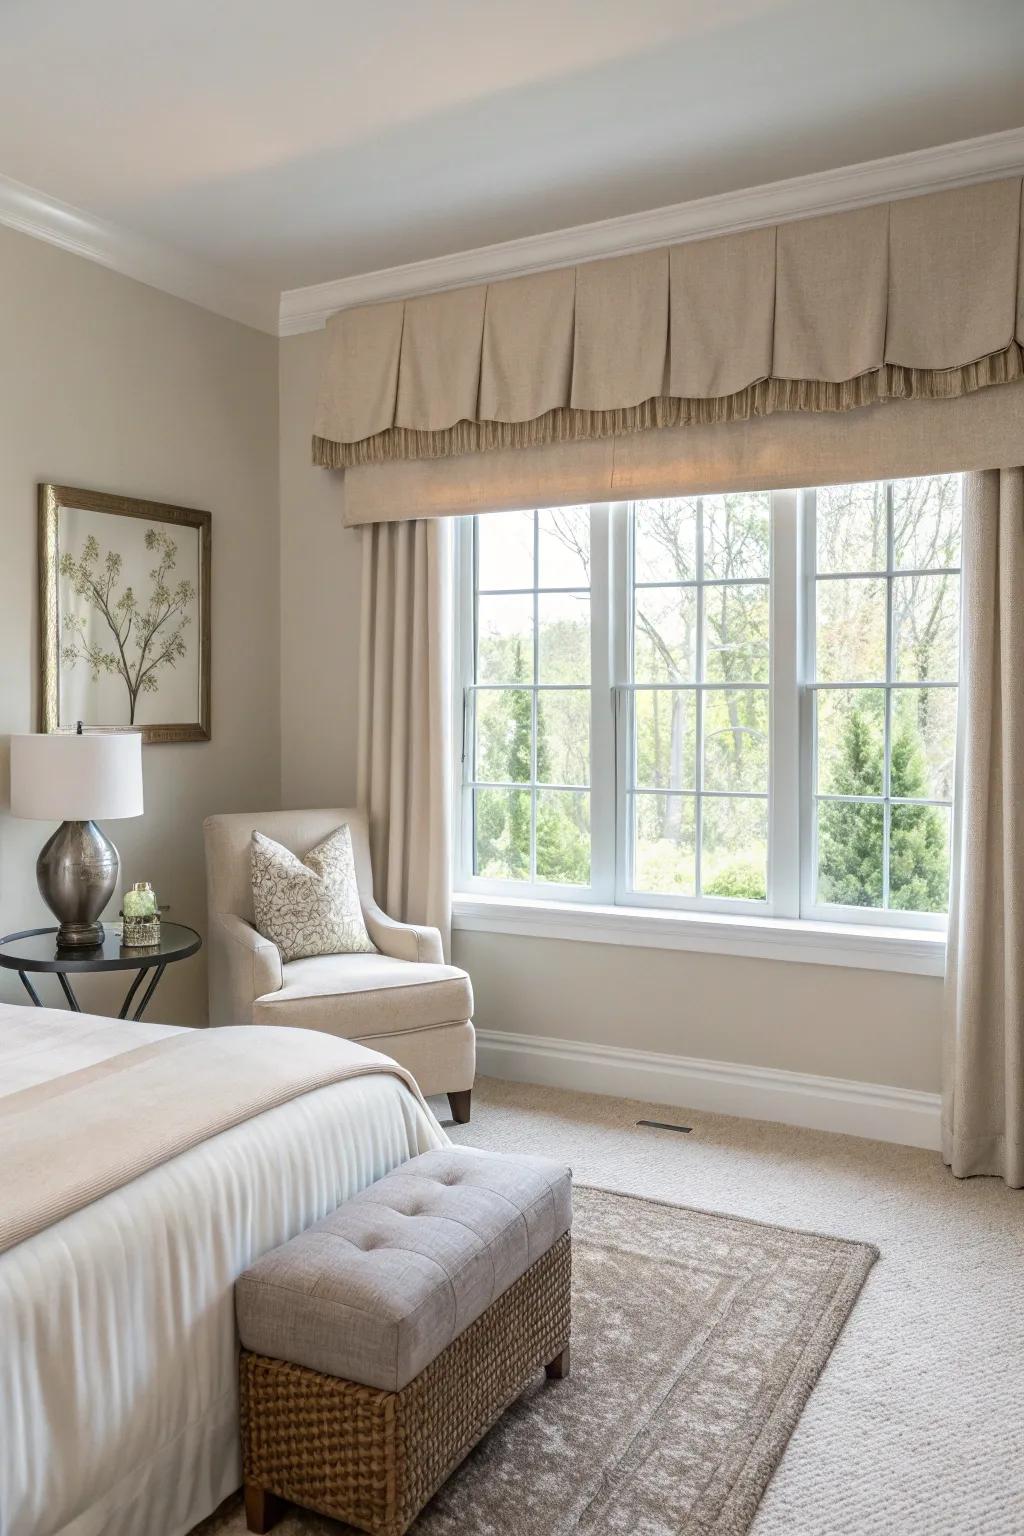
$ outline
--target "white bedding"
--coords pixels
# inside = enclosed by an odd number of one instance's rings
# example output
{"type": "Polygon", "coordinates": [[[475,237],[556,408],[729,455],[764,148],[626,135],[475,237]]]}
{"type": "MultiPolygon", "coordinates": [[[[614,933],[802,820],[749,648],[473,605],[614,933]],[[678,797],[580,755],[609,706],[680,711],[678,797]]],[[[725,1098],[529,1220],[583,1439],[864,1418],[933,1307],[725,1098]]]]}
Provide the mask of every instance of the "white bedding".
{"type": "MultiPolygon", "coordinates": [[[[446,1142],[436,1122],[397,1078],[383,1075],[356,1078],[316,1090],[227,1130],[0,1255],[0,1534],[19,1536],[182,1536],[240,1483],[233,1280],[258,1255],[287,1239],[405,1159],[446,1142]]],[[[109,1029],[109,1020],[0,1005],[0,1095],[109,1055],[89,1034],[109,1029]],[[34,1049],[11,1047],[13,1017],[34,1024],[34,1049]]],[[[162,1025],[125,1024],[124,1050],[166,1034],[162,1025]]]]}

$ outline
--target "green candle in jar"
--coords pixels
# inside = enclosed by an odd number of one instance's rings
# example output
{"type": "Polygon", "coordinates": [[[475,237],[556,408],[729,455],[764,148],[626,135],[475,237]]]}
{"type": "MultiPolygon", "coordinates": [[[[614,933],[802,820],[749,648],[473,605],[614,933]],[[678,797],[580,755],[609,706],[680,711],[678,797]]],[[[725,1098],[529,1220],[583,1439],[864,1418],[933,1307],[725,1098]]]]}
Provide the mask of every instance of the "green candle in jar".
{"type": "Polygon", "coordinates": [[[128,918],[138,918],[155,916],[158,910],[155,894],[149,882],[137,882],[131,891],[126,892],[123,899],[123,915],[128,918]]]}

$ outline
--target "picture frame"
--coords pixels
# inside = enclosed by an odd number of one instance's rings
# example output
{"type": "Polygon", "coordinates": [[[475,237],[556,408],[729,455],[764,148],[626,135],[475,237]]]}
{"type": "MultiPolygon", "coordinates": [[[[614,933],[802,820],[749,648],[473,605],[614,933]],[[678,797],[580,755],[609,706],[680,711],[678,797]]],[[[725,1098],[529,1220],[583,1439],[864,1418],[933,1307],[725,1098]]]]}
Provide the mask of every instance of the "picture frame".
{"type": "Polygon", "coordinates": [[[212,519],[211,512],[43,482],[38,489],[40,672],[40,731],[73,730],[78,720],[91,729],[138,729],[148,744],[209,741],[211,736],[211,609],[212,519]]]}

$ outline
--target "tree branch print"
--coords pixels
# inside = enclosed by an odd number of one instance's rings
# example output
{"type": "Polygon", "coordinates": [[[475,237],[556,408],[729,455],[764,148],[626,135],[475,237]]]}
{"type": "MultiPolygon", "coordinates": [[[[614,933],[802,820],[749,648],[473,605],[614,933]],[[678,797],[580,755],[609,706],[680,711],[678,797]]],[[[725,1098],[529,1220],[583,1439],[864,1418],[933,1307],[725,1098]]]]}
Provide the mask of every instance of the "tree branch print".
{"type": "Polygon", "coordinates": [[[120,676],[128,693],[130,723],[134,725],[139,696],[158,691],[160,669],[174,666],[187,652],[185,633],[192,620],[188,610],[197,593],[191,580],[172,581],[179,547],[168,533],[150,527],[145,533],[145,548],[156,555],[156,564],[149,572],[151,587],[148,599],[140,600],[130,583],[119,590],[124,558],[112,549],[103,555],[95,535],[88,535],[79,558],[66,551],[60,558],[60,574],[70,581],[74,595],[85,600],[103,618],[110,636],[105,642],[88,637],[85,616],[66,611],[62,616],[63,633],[62,660],[70,666],[82,661],[89,666],[94,683],[104,674],[120,676]]]}

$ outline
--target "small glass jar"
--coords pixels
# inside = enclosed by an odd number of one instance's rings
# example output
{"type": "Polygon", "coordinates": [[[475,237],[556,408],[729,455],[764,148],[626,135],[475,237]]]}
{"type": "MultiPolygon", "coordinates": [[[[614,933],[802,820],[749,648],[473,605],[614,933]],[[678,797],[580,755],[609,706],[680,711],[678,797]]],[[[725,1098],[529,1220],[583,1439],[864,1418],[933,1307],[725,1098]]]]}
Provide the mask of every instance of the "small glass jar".
{"type": "Polygon", "coordinates": [[[122,921],[122,946],[126,948],[142,948],[158,944],[160,940],[160,917],[155,894],[149,882],[136,882],[131,890],[125,893],[123,900],[122,921]]]}

